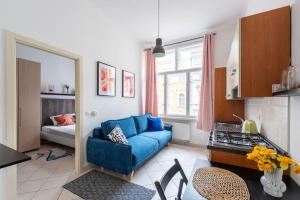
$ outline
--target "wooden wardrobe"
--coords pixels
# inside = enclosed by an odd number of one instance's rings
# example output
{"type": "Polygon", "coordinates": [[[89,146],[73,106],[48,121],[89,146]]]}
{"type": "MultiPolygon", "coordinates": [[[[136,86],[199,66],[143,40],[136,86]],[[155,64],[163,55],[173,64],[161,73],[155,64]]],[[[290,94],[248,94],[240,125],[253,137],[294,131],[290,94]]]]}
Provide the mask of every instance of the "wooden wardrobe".
{"type": "Polygon", "coordinates": [[[17,66],[18,93],[18,129],[17,146],[19,152],[25,152],[36,149],[40,148],[40,129],[41,121],[40,117],[41,113],[40,98],[41,72],[41,64],[36,62],[18,58],[16,62],[17,66]]]}

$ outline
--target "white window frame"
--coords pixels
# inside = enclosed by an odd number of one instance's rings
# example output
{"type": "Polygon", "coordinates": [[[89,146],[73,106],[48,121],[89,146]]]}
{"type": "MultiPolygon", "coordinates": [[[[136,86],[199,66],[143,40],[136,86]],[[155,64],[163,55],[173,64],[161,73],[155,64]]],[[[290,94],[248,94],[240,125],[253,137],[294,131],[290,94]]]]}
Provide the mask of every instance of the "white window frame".
{"type": "Polygon", "coordinates": [[[178,96],[177,106],[184,106],[184,105],[186,102],[186,97],[184,93],[179,93],[178,96]],[[181,104],[182,102],[181,101],[183,100],[183,104],[181,104]]]}
{"type": "Polygon", "coordinates": [[[158,71],[157,76],[163,76],[164,82],[164,113],[159,115],[166,117],[174,117],[193,118],[197,118],[197,116],[191,115],[190,114],[190,73],[193,72],[201,72],[202,70],[202,65],[200,68],[180,69],[179,69],[178,65],[179,67],[178,49],[187,46],[203,42],[203,39],[199,39],[192,42],[190,42],[178,45],[175,45],[168,48],[165,48],[166,50],[171,49],[175,49],[175,70],[169,71],[159,72],[158,71]],[[186,113],[185,115],[177,114],[168,114],[167,111],[167,75],[173,74],[177,74],[179,73],[185,73],[186,75],[186,97],[185,101],[186,105],[186,113]]]}

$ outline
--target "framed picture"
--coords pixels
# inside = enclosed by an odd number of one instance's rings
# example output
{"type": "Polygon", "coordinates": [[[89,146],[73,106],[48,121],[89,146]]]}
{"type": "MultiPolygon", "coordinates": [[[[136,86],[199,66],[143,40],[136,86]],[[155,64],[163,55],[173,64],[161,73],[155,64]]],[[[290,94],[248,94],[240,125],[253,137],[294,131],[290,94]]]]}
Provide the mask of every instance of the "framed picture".
{"type": "Polygon", "coordinates": [[[123,97],[134,98],[135,96],[135,74],[124,70],[122,72],[122,95],[123,97]]]}
{"type": "Polygon", "coordinates": [[[116,96],[116,68],[112,66],[98,61],[97,64],[97,95],[100,96],[116,96]]]}

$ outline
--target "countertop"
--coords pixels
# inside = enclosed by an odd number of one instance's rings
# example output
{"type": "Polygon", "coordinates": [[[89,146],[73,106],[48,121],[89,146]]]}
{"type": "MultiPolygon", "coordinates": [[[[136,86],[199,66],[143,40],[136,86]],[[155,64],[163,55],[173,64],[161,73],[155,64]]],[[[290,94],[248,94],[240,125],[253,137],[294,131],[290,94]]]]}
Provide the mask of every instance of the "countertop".
{"type": "Polygon", "coordinates": [[[287,191],[284,193],[282,198],[276,198],[271,196],[267,194],[263,191],[263,187],[260,182],[260,177],[264,174],[261,172],[256,170],[239,167],[228,165],[212,162],[205,160],[201,160],[197,159],[195,163],[191,175],[189,179],[188,184],[183,194],[182,200],[203,200],[207,199],[203,197],[194,189],[192,181],[195,171],[200,168],[213,166],[225,169],[230,171],[238,175],[246,182],[250,195],[250,200],[276,200],[280,199],[289,200],[299,200],[300,194],[300,188],[290,176],[284,175],[283,180],[287,187],[287,191]]]}
{"type": "Polygon", "coordinates": [[[13,165],[30,160],[32,158],[22,153],[20,153],[2,144],[0,144],[0,169],[3,168],[13,165]]]}

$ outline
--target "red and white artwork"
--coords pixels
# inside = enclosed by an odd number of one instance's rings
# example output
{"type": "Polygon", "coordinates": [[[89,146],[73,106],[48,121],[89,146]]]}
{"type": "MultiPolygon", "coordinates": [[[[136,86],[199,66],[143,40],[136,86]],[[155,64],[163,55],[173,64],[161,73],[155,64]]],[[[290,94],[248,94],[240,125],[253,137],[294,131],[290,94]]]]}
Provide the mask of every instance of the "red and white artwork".
{"type": "Polygon", "coordinates": [[[116,94],[116,71],[115,67],[99,62],[98,61],[97,66],[98,77],[97,80],[98,80],[97,87],[97,94],[101,96],[115,96],[116,94]]]}
{"type": "Polygon", "coordinates": [[[131,98],[135,97],[135,77],[134,73],[128,72],[124,70],[123,69],[122,77],[123,87],[122,92],[123,90],[123,95],[121,96],[125,97],[129,97],[131,98]]]}

